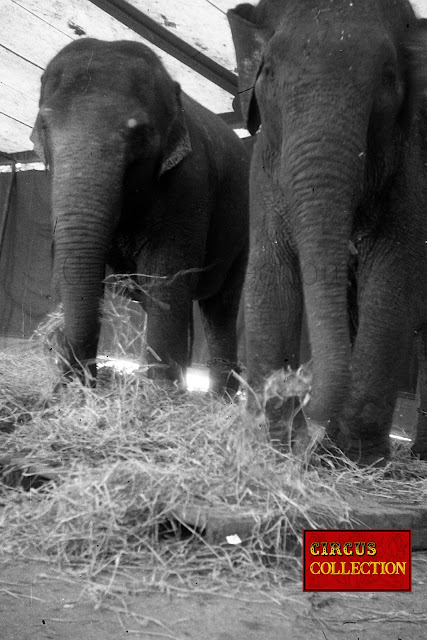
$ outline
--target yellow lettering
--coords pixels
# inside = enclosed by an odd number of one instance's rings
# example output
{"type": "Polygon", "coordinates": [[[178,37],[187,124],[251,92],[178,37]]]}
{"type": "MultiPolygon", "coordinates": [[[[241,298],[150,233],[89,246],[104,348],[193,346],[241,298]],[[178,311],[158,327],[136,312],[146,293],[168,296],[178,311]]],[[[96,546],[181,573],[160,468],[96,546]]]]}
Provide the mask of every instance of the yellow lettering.
{"type": "Polygon", "coordinates": [[[310,550],[311,554],[316,556],[319,555],[319,549],[318,551],[319,543],[317,542],[313,542],[310,546],[310,550]]]}
{"type": "Polygon", "coordinates": [[[314,565],[319,565],[320,568],[320,563],[318,562],[312,562],[310,566],[310,572],[315,575],[317,575],[321,572],[320,571],[319,569],[316,573],[316,571],[314,571],[314,565]]]}
{"type": "Polygon", "coordinates": [[[334,542],[330,544],[330,555],[333,556],[336,554],[338,555],[342,555],[341,547],[340,543],[334,542]]]}
{"type": "Polygon", "coordinates": [[[331,564],[328,562],[324,562],[320,565],[320,569],[322,574],[327,575],[331,573],[331,564]],[[328,570],[327,572],[325,569],[325,565],[328,570]]]}
{"type": "Polygon", "coordinates": [[[373,574],[373,575],[377,575],[378,573],[377,568],[378,570],[378,565],[382,564],[381,563],[377,561],[370,562],[374,569],[373,574]]]}
{"type": "Polygon", "coordinates": [[[406,570],[406,562],[396,562],[396,574],[401,573],[405,574],[406,570]]]}
{"type": "Polygon", "coordinates": [[[328,555],[327,546],[327,542],[322,542],[322,551],[321,555],[323,556],[327,556],[328,555]]]}
{"type": "Polygon", "coordinates": [[[350,575],[350,573],[349,571],[345,571],[345,567],[346,563],[345,561],[341,561],[341,574],[344,575],[350,575]]]}
{"type": "Polygon", "coordinates": [[[353,555],[352,547],[352,543],[350,542],[348,542],[344,544],[343,549],[344,554],[348,556],[353,555]]]}
{"type": "Polygon", "coordinates": [[[367,555],[372,556],[376,555],[377,552],[376,547],[376,543],[374,542],[368,542],[367,545],[367,555]]]}
{"type": "Polygon", "coordinates": [[[388,575],[392,575],[396,572],[395,565],[393,562],[387,562],[389,563],[385,563],[385,568],[386,572],[388,575]],[[391,571],[389,568],[391,564],[391,571]]]}
{"type": "Polygon", "coordinates": [[[360,563],[358,562],[353,561],[352,563],[351,561],[351,574],[354,575],[359,575],[360,573],[360,563]],[[357,572],[356,570],[357,567],[357,572]]]}
{"type": "Polygon", "coordinates": [[[355,547],[356,555],[360,555],[358,556],[364,555],[365,551],[365,543],[363,542],[355,542],[355,547]],[[362,547],[362,549],[359,548],[362,547]]]}
{"type": "Polygon", "coordinates": [[[371,564],[370,562],[362,562],[360,565],[360,572],[364,575],[370,574],[370,572],[369,568],[371,564]],[[368,571],[364,571],[363,568],[364,565],[368,565],[368,571]]]}

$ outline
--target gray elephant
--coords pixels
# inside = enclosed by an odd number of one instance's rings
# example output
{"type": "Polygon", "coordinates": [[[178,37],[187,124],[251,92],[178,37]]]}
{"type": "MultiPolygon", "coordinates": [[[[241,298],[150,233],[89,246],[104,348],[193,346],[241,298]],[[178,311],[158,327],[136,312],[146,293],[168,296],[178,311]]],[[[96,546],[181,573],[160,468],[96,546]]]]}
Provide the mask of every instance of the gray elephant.
{"type": "Polygon", "coordinates": [[[416,435],[415,441],[412,448],[413,453],[422,459],[427,461],[427,322],[424,322],[417,332],[417,339],[419,370],[419,378],[418,382],[420,394],[420,405],[418,409],[418,417],[416,435]]]}
{"type": "Polygon", "coordinates": [[[51,169],[54,234],[54,277],[64,309],[64,352],[67,374],[96,375],[95,363],[100,327],[100,310],[106,266],[118,274],[128,274],[130,295],[140,301],[147,314],[147,355],[152,376],[171,381],[181,380],[191,359],[192,300],[199,301],[209,348],[211,387],[215,392],[234,391],[238,385],[231,373],[236,367],[236,320],[247,258],[248,244],[248,154],[235,134],[221,119],[184,94],[165,69],[158,57],[143,44],[129,41],[107,42],[88,38],[72,42],[56,55],[43,73],[39,112],[34,130],[34,145],[51,169]]]}
{"type": "MultiPolygon", "coordinates": [[[[353,459],[364,465],[389,456],[389,431],[399,383],[399,371],[415,332],[426,320],[420,301],[427,300],[425,270],[427,229],[427,120],[424,24],[416,18],[409,2],[402,0],[263,0],[256,6],[244,3],[228,13],[237,57],[242,108],[250,133],[259,131],[252,158],[250,182],[250,251],[246,283],[247,377],[259,400],[270,372],[300,365],[299,347],[303,309],[305,305],[313,364],[313,387],[307,416],[324,424],[331,439],[353,459]],[[349,305],[356,313],[348,314],[349,305]]],[[[286,410],[270,417],[272,434],[286,426],[286,410]]],[[[248,413],[258,420],[259,403],[249,395],[248,413]]]]}

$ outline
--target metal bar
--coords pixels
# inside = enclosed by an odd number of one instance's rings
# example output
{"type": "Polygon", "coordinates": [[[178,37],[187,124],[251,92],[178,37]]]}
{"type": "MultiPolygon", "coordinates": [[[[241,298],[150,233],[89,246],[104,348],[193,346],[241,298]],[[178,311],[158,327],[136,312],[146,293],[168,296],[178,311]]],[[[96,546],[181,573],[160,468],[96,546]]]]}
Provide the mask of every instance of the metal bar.
{"type": "Polygon", "coordinates": [[[217,63],[149,17],[133,6],[127,0],[89,0],[95,5],[123,24],[131,29],[153,44],[217,85],[232,95],[238,94],[237,76],[217,63]]]}

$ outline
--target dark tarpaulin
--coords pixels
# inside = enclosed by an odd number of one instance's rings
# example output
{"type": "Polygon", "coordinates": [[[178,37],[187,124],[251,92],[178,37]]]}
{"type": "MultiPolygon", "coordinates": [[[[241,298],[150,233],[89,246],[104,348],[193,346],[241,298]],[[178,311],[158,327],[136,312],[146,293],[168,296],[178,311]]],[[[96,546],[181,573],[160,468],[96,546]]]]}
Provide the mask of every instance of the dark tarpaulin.
{"type": "Polygon", "coordinates": [[[52,240],[50,206],[50,192],[48,176],[45,172],[29,170],[12,173],[0,173],[0,213],[2,217],[0,225],[4,230],[0,252],[0,333],[2,337],[27,338],[53,308],[51,285],[51,250],[52,240]],[[13,179],[8,206],[6,208],[11,179],[13,179]]]}

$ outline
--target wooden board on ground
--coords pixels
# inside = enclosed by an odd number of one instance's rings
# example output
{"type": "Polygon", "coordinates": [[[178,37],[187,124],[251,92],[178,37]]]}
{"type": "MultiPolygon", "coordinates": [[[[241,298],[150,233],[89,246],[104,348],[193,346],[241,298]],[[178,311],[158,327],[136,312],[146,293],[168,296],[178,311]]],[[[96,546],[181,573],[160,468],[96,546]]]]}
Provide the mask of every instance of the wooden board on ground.
{"type": "MultiPolygon", "coordinates": [[[[397,501],[372,499],[366,500],[351,498],[346,500],[350,507],[350,520],[352,528],[373,529],[412,529],[412,544],[413,550],[427,550],[427,508],[420,505],[405,505],[397,501]]],[[[203,531],[204,536],[209,543],[218,543],[226,541],[228,536],[237,536],[242,540],[250,538],[256,528],[274,523],[274,514],[267,519],[263,514],[248,510],[223,506],[209,507],[193,505],[185,507],[176,513],[176,517],[182,522],[197,530],[203,531]]],[[[334,525],[329,521],[322,526],[326,528],[351,528],[348,524],[338,522],[334,525]]],[[[313,519],[320,524],[318,514],[312,513],[313,519]]]]}

